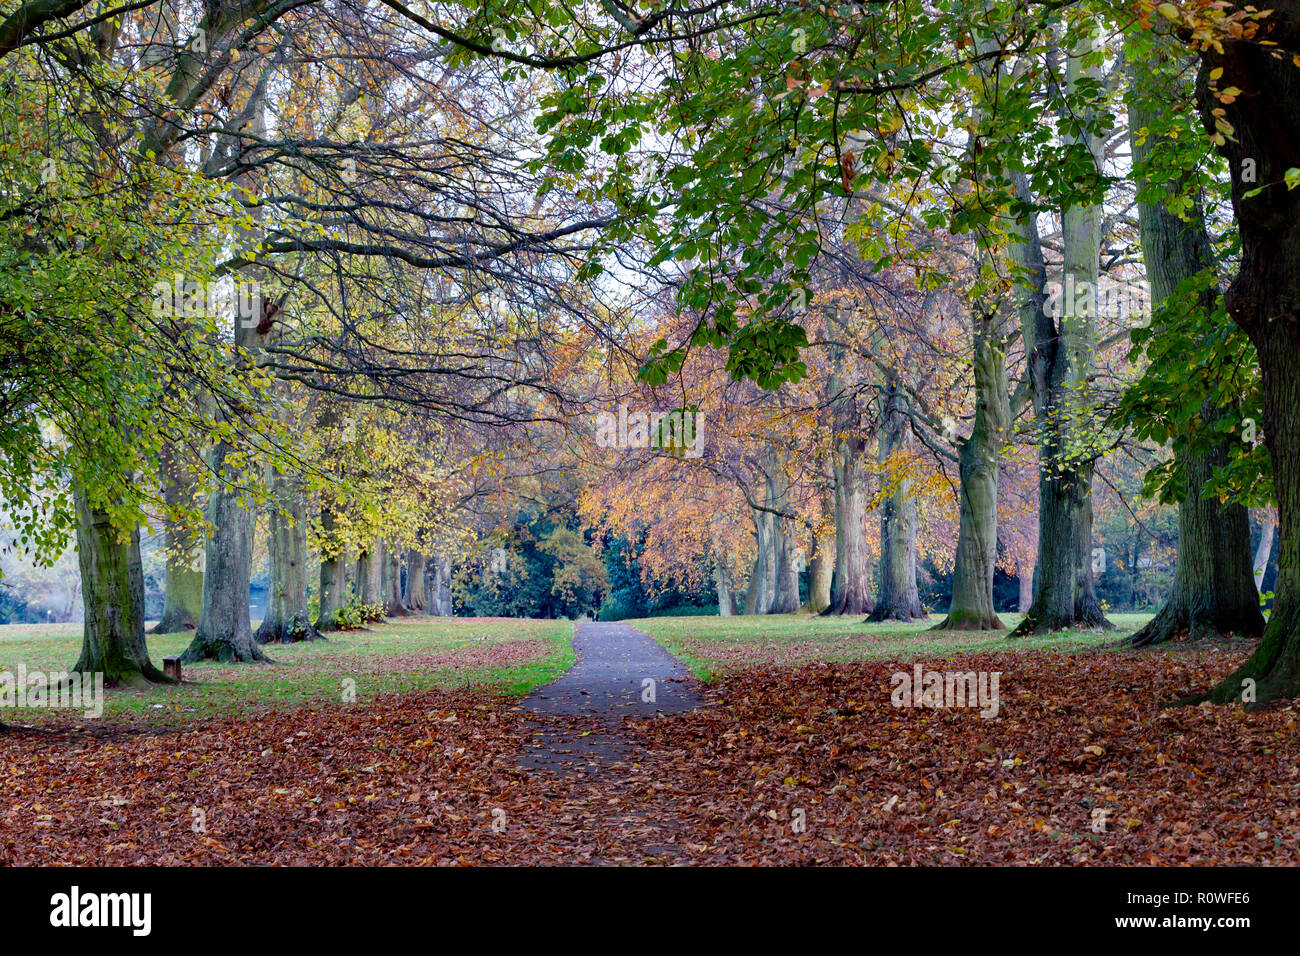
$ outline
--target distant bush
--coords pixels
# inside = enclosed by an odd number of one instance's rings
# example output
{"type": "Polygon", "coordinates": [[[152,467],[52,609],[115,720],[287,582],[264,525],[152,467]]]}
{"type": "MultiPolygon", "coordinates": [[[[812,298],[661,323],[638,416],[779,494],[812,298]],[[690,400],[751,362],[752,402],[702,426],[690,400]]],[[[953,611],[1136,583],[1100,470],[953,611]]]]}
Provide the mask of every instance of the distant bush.
{"type": "Polygon", "coordinates": [[[347,605],[333,612],[328,622],[334,629],[343,630],[358,629],[367,623],[380,622],[385,619],[383,604],[363,604],[354,596],[347,605]]]}

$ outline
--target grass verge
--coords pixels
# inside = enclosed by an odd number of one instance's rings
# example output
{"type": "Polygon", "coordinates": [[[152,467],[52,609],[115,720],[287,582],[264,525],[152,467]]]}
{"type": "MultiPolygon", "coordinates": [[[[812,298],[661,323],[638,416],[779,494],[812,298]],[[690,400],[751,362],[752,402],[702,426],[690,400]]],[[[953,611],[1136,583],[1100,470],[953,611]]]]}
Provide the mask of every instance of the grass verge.
{"type": "MultiPolygon", "coordinates": [[[[274,665],[198,663],[185,666],[185,685],[144,690],[106,690],[103,720],[169,726],[215,717],[346,704],[345,694],[354,693],[357,702],[385,693],[413,693],[428,689],[472,687],[509,696],[521,696],[563,674],[574,662],[572,621],[455,618],[410,618],[331,635],[330,641],[266,647],[274,665]]],[[[0,671],[16,672],[19,663],[29,671],[67,671],[76,661],[81,643],[80,624],[0,626],[0,671]]],[[[83,721],[82,712],[29,708],[0,709],[3,722],[44,726],[83,721]]],[[[180,654],[191,640],[192,633],[149,635],[148,644],[153,661],[180,654]]]]}
{"type": "Polygon", "coordinates": [[[1009,630],[1002,632],[935,632],[927,629],[942,621],[942,615],[931,615],[926,622],[896,623],[865,623],[862,618],[824,617],[801,614],[728,617],[647,618],[625,622],[645,631],[685,663],[700,680],[713,680],[724,670],[751,665],[795,666],[820,661],[833,662],[859,660],[941,658],[958,654],[1041,649],[1064,650],[1087,649],[1110,643],[1138,629],[1150,619],[1150,614],[1109,614],[1115,629],[1107,631],[1069,630],[1043,635],[1011,639],[1007,635],[1022,617],[1017,614],[1000,615],[1009,630]]]}

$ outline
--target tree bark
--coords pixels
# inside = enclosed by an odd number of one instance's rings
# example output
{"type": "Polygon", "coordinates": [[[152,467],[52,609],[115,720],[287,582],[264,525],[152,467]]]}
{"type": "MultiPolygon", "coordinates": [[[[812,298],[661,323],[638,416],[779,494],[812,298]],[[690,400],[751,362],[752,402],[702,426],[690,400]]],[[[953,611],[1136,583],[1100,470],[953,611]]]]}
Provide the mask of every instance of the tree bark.
{"type": "Polygon", "coordinates": [[[402,600],[401,565],[401,552],[396,548],[386,543],[384,549],[384,559],[380,562],[381,572],[380,590],[385,615],[389,617],[406,616],[409,612],[402,600]]]}
{"type": "MultiPolygon", "coordinates": [[[[881,505],[881,548],[879,589],[874,609],[868,617],[873,621],[893,620],[907,622],[925,617],[919,598],[916,576],[916,551],[917,513],[909,478],[903,477],[895,482],[895,487],[881,505]]],[[[882,421],[879,433],[878,458],[882,466],[906,449],[911,430],[903,408],[902,390],[898,382],[891,380],[882,389],[882,421]]]]}
{"type": "Polygon", "coordinates": [[[320,612],[315,627],[321,632],[339,629],[338,613],[347,605],[348,597],[346,574],[347,567],[344,555],[335,551],[340,546],[334,537],[336,522],[334,511],[327,505],[323,505],[320,514],[322,551],[319,574],[320,612]]]}
{"type": "Polygon", "coordinates": [[[407,561],[406,592],[404,598],[404,603],[407,608],[413,611],[424,611],[426,607],[425,575],[426,565],[426,559],[423,553],[417,549],[408,549],[407,554],[407,561]]]}
{"type": "Polygon", "coordinates": [[[357,560],[356,579],[356,591],[362,604],[368,606],[381,605],[384,601],[381,590],[381,567],[384,560],[384,539],[376,539],[370,548],[360,553],[357,560]]]}
{"type": "Polygon", "coordinates": [[[114,526],[110,515],[103,509],[93,507],[79,490],[74,492],[77,520],[77,544],[85,616],[82,651],[73,669],[79,672],[103,673],[105,686],[146,687],[154,683],[172,683],[151,662],[145,641],[144,622],[144,584],[138,527],[125,534],[114,526]]]}
{"type": "Polygon", "coordinates": [[[789,491],[783,465],[772,456],[766,481],[768,506],[773,538],[773,597],[770,613],[796,613],[799,609],[799,590],[796,542],[793,532],[793,521],[788,515],[789,507],[789,491]]]}
{"type": "Polygon", "coordinates": [[[1004,630],[1004,626],[993,606],[993,586],[997,555],[999,463],[1010,425],[1004,352],[998,340],[996,325],[998,310],[995,306],[974,317],[975,327],[973,349],[975,396],[975,415],[971,434],[959,446],[959,535],[955,554],[952,598],[946,618],[935,628],[941,630],[1004,630]]]}
{"type": "Polygon", "coordinates": [[[757,546],[754,565],[747,588],[745,606],[745,615],[770,613],[775,597],[776,558],[775,553],[775,531],[772,513],[756,506],[752,511],[757,546]]]}
{"type": "Polygon", "coordinates": [[[1032,605],[1033,593],[1033,570],[1018,567],[1018,612],[1024,614],[1028,612],[1032,605]]]}
{"type": "Polygon", "coordinates": [[[1238,504],[1222,504],[1215,498],[1201,498],[1201,489],[1211,478],[1215,468],[1228,464],[1227,449],[1220,448],[1213,455],[1188,455],[1183,458],[1186,475],[1184,497],[1179,506],[1179,543],[1173,590],[1156,617],[1126,641],[1137,647],[1157,644],[1186,633],[1191,639],[1213,638],[1231,634],[1246,637],[1259,637],[1265,628],[1250,562],[1248,515],[1245,507],[1238,504]]]}
{"type": "Polygon", "coordinates": [[[727,617],[736,615],[736,602],[730,573],[725,563],[719,555],[716,540],[710,545],[710,556],[711,560],[720,616],[727,617]]]}
{"type": "Polygon", "coordinates": [[[831,607],[832,586],[835,556],[833,535],[834,519],[833,492],[828,488],[819,495],[821,517],[812,535],[812,554],[809,561],[809,580],[808,611],[819,614],[831,607]]]}
{"type": "Polygon", "coordinates": [[[1254,556],[1253,567],[1253,575],[1257,592],[1262,594],[1263,588],[1263,583],[1272,551],[1276,528],[1276,512],[1272,507],[1263,509],[1260,524],[1260,536],[1254,556]]]}
{"type": "Polygon", "coordinates": [[[275,495],[269,513],[269,536],[268,547],[272,572],[266,613],[254,638],[259,644],[282,643],[326,639],[312,624],[307,604],[307,541],[306,501],[296,482],[277,472],[271,480],[275,495]]]}
{"type": "Polygon", "coordinates": [[[874,609],[869,583],[866,536],[867,489],[863,463],[865,453],[866,439],[851,433],[840,440],[834,464],[835,500],[836,561],[833,579],[831,604],[825,613],[858,615],[871,613],[874,609]]]}
{"type": "Polygon", "coordinates": [[[201,609],[203,572],[201,566],[202,550],[189,521],[184,519],[183,510],[195,506],[195,480],[191,470],[183,460],[184,450],[168,442],[163,446],[161,457],[162,494],[165,507],[164,518],[165,579],[163,613],[152,633],[170,633],[195,629],[201,609]]]}
{"type": "Polygon", "coordinates": [[[1287,170],[1300,167],[1300,72],[1290,60],[1300,49],[1300,0],[1281,0],[1262,24],[1259,37],[1248,42],[1224,37],[1222,54],[1213,49],[1202,52],[1196,95],[1206,128],[1214,131],[1218,112],[1234,131],[1218,145],[1232,173],[1232,198],[1242,245],[1239,273],[1225,294],[1227,311],[1253,341],[1260,361],[1264,437],[1271,458],[1278,512],[1279,562],[1273,609],[1260,643],[1249,659],[1214,689],[1185,701],[1239,701],[1251,686],[1259,703],[1300,695],[1300,361],[1300,193],[1286,185],[1287,170]],[[1218,85],[1239,87],[1242,93],[1228,104],[1212,96],[1209,74],[1222,68],[1218,85]],[[1246,159],[1256,174],[1257,182],[1242,180],[1246,159]],[[1265,188],[1256,196],[1245,195],[1261,185],[1265,188]],[[1260,46],[1261,38],[1278,46],[1260,46]]]}
{"type": "Polygon", "coordinates": [[[431,562],[432,572],[432,586],[431,601],[432,613],[438,616],[452,616],[452,603],[450,591],[450,572],[448,559],[440,555],[436,555],[431,562]]]}
{"type": "Polygon", "coordinates": [[[238,479],[226,462],[235,450],[224,440],[213,449],[210,466],[219,480],[209,496],[205,512],[207,523],[214,529],[205,544],[205,571],[202,610],[194,638],[181,657],[183,663],[211,659],[223,662],[263,662],[268,660],[253,639],[249,611],[251,547],[250,515],[239,500],[233,483],[238,479]]]}

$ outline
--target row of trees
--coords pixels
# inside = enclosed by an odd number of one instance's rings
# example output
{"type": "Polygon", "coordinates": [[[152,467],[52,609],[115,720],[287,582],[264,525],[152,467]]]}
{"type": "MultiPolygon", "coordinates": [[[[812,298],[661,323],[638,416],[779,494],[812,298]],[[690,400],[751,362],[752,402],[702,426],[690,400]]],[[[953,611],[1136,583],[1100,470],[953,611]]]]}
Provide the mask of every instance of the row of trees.
{"type": "Polygon", "coordinates": [[[160,3],[102,9],[85,4],[6,3],[0,10],[0,60],[4,73],[0,319],[6,371],[0,490],[15,530],[9,548],[38,562],[53,560],[75,534],[86,619],[81,669],[103,671],[109,684],[165,682],[145,649],[140,525],[163,526],[168,564],[162,630],[195,629],[185,660],[262,661],[264,642],[313,638],[339,624],[348,598],[392,612],[430,600],[418,587],[428,577],[446,607],[452,562],[483,524],[474,504],[491,490],[493,468],[524,426],[550,418],[549,345],[589,299],[563,287],[583,246],[572,238],[598,222],[564,190],[542,199],[520,155],[539,147],[521,105],[536,95],[536,83],[483,60],[463,61],[449,45],[411,47],[397,27],[400,16],[345,3],[160,3]],[[264,513],[271,570],[268,610],[256,635],[250,626],[248,598],[254,514],[264,513]]]}
{"type": "Polygon", "coordinates": [[[268,510],[280,637],[310,633],[299,582],[309,548],[320,552],[322,615],[340,599],[349,549],[396,577],[373,543],[434,554],[486,535],[523,501],[568,495],[589,524],[628,538],[636,526],[668,575],[706,554],[725,610],[745,579],[743,611],[796,610],[801,543],[809,566],[810,604],[833,612],[909,621],[922,614],[914,567],[926,533],[955,542],[949,628],[1000,629],[992,595],[997,561],[1035,570],[1022,633],[1107,624],[1092,573],[1098,485],[1110,454],[1152,457],[1147,489],[1180,507],[1177,570],[1169,605],[1137,640],[1158,641],[1178,632],[1264,634],[1257,654],[1209,695],[1230,700],[1249,676],[1266,699],[1300,690],[1295,468],[1293,226],[1296,11],[1223,5],[986,0],[839,6],[772,3],[422,6],[337,2],[157,3],[94,14],[82,3],[9,2],[0,23],[5,84],[3,344],[11,362],[0,491],[16,518],[15,546],[50,555],[75,526],[88,624],[82,665],[118,679],[162,680],[143,650],[138,528],[152,506],[167,520],[178,593],[200,594],[192,658],[261,659],[247,619],[250,512],[268,510]],[[711,443],[611,458],[589,440],[593,409],[702,410],[711,443]],[[1266,630],[1258,607],[1245,506],[1278,502],[1278,595],[1266,630]],[[223,277],[253,291],[220,317],[177,304],[175,290],[223,277]],[[1153,300],[1147,320],[1098,306],[1108,283],[1125,290],[1146,280],[1153,300]],[[1030,506],[1008,495],[1008,474],[1031,471],[1030,506]],[[878,559],[868,548],[868,514],[879,522],[878,559]],[[157,277],[180,276],[167,297],[157,277]]]}

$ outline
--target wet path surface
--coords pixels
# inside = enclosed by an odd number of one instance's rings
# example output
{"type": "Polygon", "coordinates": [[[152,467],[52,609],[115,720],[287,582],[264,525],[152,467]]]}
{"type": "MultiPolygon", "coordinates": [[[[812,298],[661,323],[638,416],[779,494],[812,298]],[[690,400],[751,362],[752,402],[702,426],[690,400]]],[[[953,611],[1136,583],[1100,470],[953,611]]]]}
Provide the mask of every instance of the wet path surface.
{"type": "Polygon", "coordinates": [[[522,764],[531,768],[594,773],[619,762],[635,761],[637,748],[621,732],[625,719],[646,719],[690,711],[702,703],[699,686],[686,667],[646,634],[626,624],[582,622],[575,625],[574,648],[577,659],[575,666],[560,679],[537,690],[523,702],[523,710],[533,716],[533,729],[522,764]]]}

